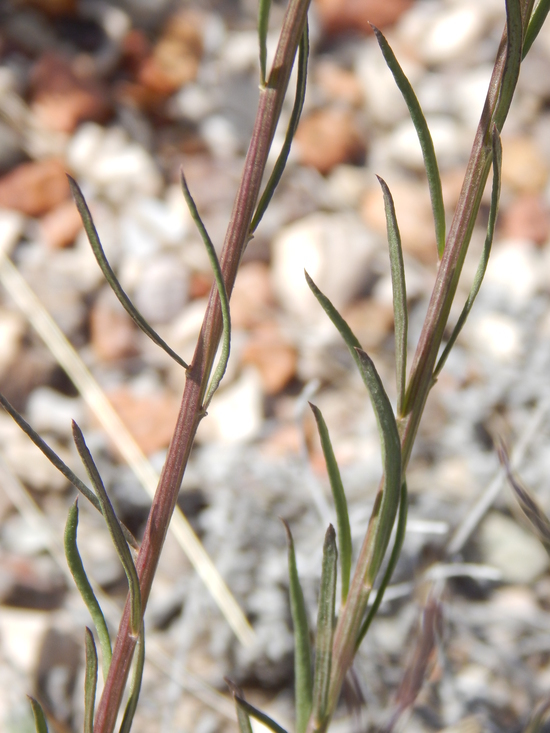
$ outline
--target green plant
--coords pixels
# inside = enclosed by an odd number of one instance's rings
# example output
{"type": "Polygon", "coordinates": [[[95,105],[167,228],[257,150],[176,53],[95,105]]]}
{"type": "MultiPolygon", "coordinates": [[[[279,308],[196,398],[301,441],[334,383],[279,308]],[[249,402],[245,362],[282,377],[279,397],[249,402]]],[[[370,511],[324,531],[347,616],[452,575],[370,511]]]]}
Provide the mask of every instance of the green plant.
{"type": "MultiPolygon", "coordinates": [[[[407,104],[421,144],[431,197],[438,254],[440,261],[428,311],[407,379],[407,341],[408,319],[405,276],[397,215],[388,185],[379,178],[385,206],[394,299],[397,394],[396,415],[375,366],[344,319],[306,273],[306,279],[315,297],[343,338],[369,393],[379,428],[384,473],[362,548],[352,571],[351,538],[346,497],[325,421],[319,409],[312,405],[326,462],[337,513],[337,533],[329,526],[325,539],[315,646],[315,665],[291,533],[287,526],[291,603],[295,637],[296,733],[326,731],[335,710],[345,676],[381,602],[402,548],[407,516],[406,470],[428,396],[477,297],[489,258],[499,203],[501,168],[500,133],[510,108],[522,61],[543,24],[550,2],[542,0],[533,11],[534,0],[507,0],[507,21],[456,211],[447,233],[439,172],[430,133],[415,94],[384,36],[374,28],[380,49],[407,104]],[[493,172],[491,203],[485,245],[471,292],[449,339],[443,347],[444,334],[483,193],[491,168],[493,172]],[[385,559],[387,564],[370,610],[367,604],[385,559]],[[336,581],[338,561],[341,575],[340,609],[336,609],[336,581]],[[393,526],[397,528],[393,546],[389,549],[393,526]]],[[[95,256],[109,284],[136,324],[188,372],[178,421],[140,547],[117,518],[80,429],[74,424],[74,439],[94,490],[83,484],[3,398],[1,403],[37,445],[104,517],[128,579],[129,593],[113,650],[102,612],[89,584],[77,548],[78,504],[70,510],[65,539],[68,564],[94,621],[101,649],[105,687],[95,710],[98,660],[93,634],[86,631],[85,733],[112,733],[135,655],[129,696],[120,730],[129,732],[138,701],[145,651],[143,615],[196,430],[226,370],[231,334],[229,301],[243,252],[263,216],[282,173],[303,106],[308,52],[307,21],[308,0],[290,0],[272,68],[268,75],[265,53],[270,0],[261,0],[259,16],[260,66],[260,99],[253,133],[220,260],[201,220],[183,175],[182,184],[184,195],[210,257],[215,279],[194,357],[188,365],[150,328],[128,299],[106,259],[88,208],[76,182],[71,181],[72,190],[95,256]],[[261,183],[296,53],[299,73],[294,108],[282,152],[261,197],[261,183]],[[213,366],[220,341],[222,345],[218,365],[213,366]]],[[[283,729],[252,705],[232,686],[241,733],[251,731],[249,716],[254,716],[276,732],[283,729]]],[[[44,733],[48,726],[38,703],[32,702],[37,732],[44,733]]],[[[406,705],[412,704],[417,691],[412,683],[404,694],[406,705]]],[[[419,654],[419,670],[425,663],[425,654],[419,654]]]]}

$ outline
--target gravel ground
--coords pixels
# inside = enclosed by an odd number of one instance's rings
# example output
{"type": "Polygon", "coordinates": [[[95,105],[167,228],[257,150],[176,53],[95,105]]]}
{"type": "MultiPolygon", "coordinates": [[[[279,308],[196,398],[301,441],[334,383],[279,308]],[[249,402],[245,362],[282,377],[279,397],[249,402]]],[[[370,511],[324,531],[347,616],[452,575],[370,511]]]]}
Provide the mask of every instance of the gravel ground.
{"type": "MultiPolygon", "coordinates": [[[[360,546],[381,471],[375,419],[347,353],[303,281],[303,266],[343,312],[371,355],[394,399],[393,321],[383,205],[375,172],[387,181],[394,195],[405,250],[412,354],[424,317],[437,263],[429,197],[412,124],[364,18],[381,25],[417,92],[435,140],[449,220],[458,194],[505,18],[502,0],[320,1],[312,8],[310,76],[304,114],[280,189],[244,259],[232,302],[233,346],[228,374],[201,427],[178,502],[252,624],[256,641],[248,648],[237,641],[173,535],[169,536],[147,612],[148,656],[135,733],[208,733],[237,729],[223,675],[243,686],[249,699],[292,728],[292,648],[283,517],[292,527],[307,601],[314,619],[324,530],[334,518],[324,465],[306,400],[317,403],[329,424],[349,500],[354,543],[360,546]]],[[[0,266],[0,389],[75,470],[81,472],[71,438],[70,419],[80,423],[120,516],[139,537],[150,500],[115,442],[47,345],[35,302],[27,297],[18,272],[87,366],[155,470],[160,470],[177,412],[185,374],[136,329],[101,278],[69,196],[65,172],[75,176],[87,197],[110,262],[141,312],[178,353],[190,360],[212,279],[204,248],[185,209],[178,182],[181,165],[215,246],[222,242],[255,113],[258,81],[254,2],[7,0],[0,5],[0,245],[18,269],[0,266]]],[[[547,554],[525,528],[500,474],[493,440],[504,437],[524,480],[549,510],[550,224],[550,30],[546,27],[525,63],[505,132],[502,201],[492,259],[476,306],[429,401],[409,470],[410,518],[403,554],[378,618],[367,637],[333,730],[376,730],[390,719],[402,674],[415,658],[422,610],[434,584],[442,596],[438,643],[406,731],[519,732],[550,687],[550,578],[547,554]],[[359,717],[353,700],[366,702],[359,717]]],[[[17,733],[33,729],[25,694],[39,694],[57,731],[80,730],[82,718],[83,626],[90,621],[65,567],[61,537],[74,492],[7,418],[0,415],[0,716],[2,730],[17,733]]],[[[100,519],[82,503],[79,546],[114,631],[126,591],[124,576],[100,519]]],[[[485,234],[489,200],[486,194],[459,290],[455,319],[470,287],[485,234]]],[[[273,3],[273,47],[285,4],[273,3]]]]}

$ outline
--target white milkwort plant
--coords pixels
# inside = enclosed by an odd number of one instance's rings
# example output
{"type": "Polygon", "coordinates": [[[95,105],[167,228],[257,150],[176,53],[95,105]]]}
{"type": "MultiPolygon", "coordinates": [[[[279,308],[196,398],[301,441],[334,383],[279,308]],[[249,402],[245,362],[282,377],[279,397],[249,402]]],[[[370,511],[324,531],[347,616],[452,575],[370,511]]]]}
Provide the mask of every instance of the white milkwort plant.
{"type": "MultiPolygon", "coordinates": [[[[499,201],[502,157],[500,135],[512,101],[522,61],[537,36],[550,9],[548,0],[506,0],[506,22],[456,210],[447,229],[439,170],[430,132],[416,95],[383,34],[373,27],[380,50],[406,103],[420,141],[431,200],[439,263],[428,310],[409,371],[407,367],[408,318],[405,275],[398,220],[389,186],[379,178],[386,215],[394,309],[397,406],[395,414],[374,363],[337,309],[305,272],[310,289],[342,337],[363,380],[375,414],[379,430],[383,473],[369,523],[358,557],[353,565],[351,535],[346,496],[325,420],[317,406],[311,404],[325,458],[337,516],[336,529],[329,525],[324,542],[315,643],[312,647],[305,603],[299,579],[291,531],[287,525],[291,613],[294,627],[296,733],[321,733],[327,730],[338,703],[344,679],[380,605],[398,559],[405,534],[407,515],[406,470],[426,401],[467,318],[482,283],[491,249],[499,201]],[[446,344],[442,342],[482,197],[491,169],[492,189],[486,239],[470,294],[446,344]],[[384,562],[386,566],[369,609],[369,601],[384,562]],[[337,571],[339,567],[341,594],[337,604],[337,571]]],[[[259,27],[260,93],[254,129],[221,254],[219,260],[182,173],[183,194],[206,247],[215,278],[194,355],[188,364],[169,347],[142,317],[123,290],[105,256],[87,204],[76,182],[71,180],[71,188],[95,257],[109,285],[137,325],[186,371],[186,382],[179,416],[141,543],[137,541],[117,518],[82,433],[74,423],[73,436],[92,488],[83,483],[0,394],[0,403],[56,467],[103,516],[128,579],[129,595],[113,645],[102,611],[89,582],[77,547],[78,503],[71,506],[65,532],[65,547],[69,566],[93,621],[100,648],[104,686],[96,705],[98,658],[93,631],[85,630],[86,659],[84,733],[113,733],[127,684],[130,689],[119,732],[130,732],[139,697],[146,641],[143,617],[160,555],[197,428],[225,372],[230,350],[230,298],[242,255],[267,208],[284,169],[304,103],[308,61],[307,0],[289,0],[272,66],[268,72],[266,43],[271,0],[259,0],[259,27]],[[285,139],[274,169],[262,192],[262,180],[296,56],[298,68],[295,100],[285,139]],[[213,366],[221,342],[219,362],[213,366]]],[[[437,604],[428,604],[413,668],[400,687],[401,699],[386,730],[392,730],[404,710],[414,703],[433,642],[438,615],[437,604]]],[[[241,733],[251,733],[251,716],[277,733],[286,733],[280,725],[246,701],[240,689],[230,683],[241,733]]],[[[550,525],[543,512],[508,471],[520,502],[546,547],[550,546],[550,525]]],[[[37,700],[31,700],[37,733],[48,733],[47,721],[37,700]]],[[[528,733],[539,732],[550,703],[543,703],[529,724],[528,733]]]]}

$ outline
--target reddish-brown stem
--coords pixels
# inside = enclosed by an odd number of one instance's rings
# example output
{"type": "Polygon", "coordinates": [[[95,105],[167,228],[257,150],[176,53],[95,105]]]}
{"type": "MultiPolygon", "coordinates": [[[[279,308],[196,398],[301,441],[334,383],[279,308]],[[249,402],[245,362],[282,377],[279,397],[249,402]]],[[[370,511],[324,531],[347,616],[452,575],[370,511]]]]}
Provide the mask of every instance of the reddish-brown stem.
{"type": "MultiPolygon", "coordinates": [[[[145,609],[161,552],[198,425],[204,414],[202,405],[222,331],[222,317],[217,289],[215,283],[212,289],[192,363],[187,373],[185,387],[177,423],[150,512],[136,565],[140,580],[143,611],[145,609]]],[[[268,156],[286,92],[299,41],[305,25],[309,0],[290,0],[286,13],[271,73],[265,87],[261,89],[254,129],[220,259],[227,294],[231,294],[242,255],[249,240],[249,231],[268,156]]],[[[129,627],[129,602],[127,601],[121,621],[113,653],[110,669],[95,717],[94,733],[113,733],[137,638],[131,635],[129,627]]]]}

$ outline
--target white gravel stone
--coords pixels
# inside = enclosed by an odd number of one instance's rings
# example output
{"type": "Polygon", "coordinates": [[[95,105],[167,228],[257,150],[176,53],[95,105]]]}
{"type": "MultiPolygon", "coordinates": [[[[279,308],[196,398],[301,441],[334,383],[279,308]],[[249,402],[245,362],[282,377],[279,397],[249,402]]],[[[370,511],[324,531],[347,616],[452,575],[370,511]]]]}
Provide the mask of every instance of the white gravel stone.
{"type": "MultiPolygon", "coordinates": [[[[471,141],[464,138],[463,132],[452,117],[440,115],[427,118],[427,122],[440,168],[448,167],[459,162],[466,147],[471,141]]],[[[416,130],[413,123],[410,119],[406,119],[396,127],[394,131],[386,138],[384,147],[390,160],[394,163],[418,170],[424,170],[424,163],[422,153],[416,130]]]]}
{"type": "Polygon", "coordinates": [[[315,213],[283,229],[273,242],[272,247],[273,264],[272,275],[274,288],[282,305],[286,310],[299,317],[316,319],[322,314],[322,310],[309,288],[304,276],[305,268],[317,285],[332,301],[338,309],[351,301],[363,282],[376,248],[376,241],[354,214],[335,214],[315,213]]]}
{"type": "Polygon", "coordinates": [[[84,413],[81,399],[68,397],[48,387],[41,387],[34,390],[29,397],[26,410],[29,421],[37,432],[53,432],[70,438],[72,431],[71,423],[73,419],[82,424],[84,413]]]}
{"type": "Polygon", "coordinates": [[[438,64],[447,63],[456,59],[463,58],[479,39],[484,29],[484,18],[475,3],[461,3],[454,6],[440,4],[436,16],[431,18],[426,17],[424,24],[418,23],[417,28],[418,37],[414,39],[409,38],[412,42],[417,41],[414,45],[423,61],[428,64],[438,64]]]}
{"type": "Polygon", "coordinates": [[[188,271],[178,258],[168,255],[164,255],[151,260],[143,268],[140,279],[135,289],[134,300],[136,306],[146,320],[156,323],[165,323],[170,321],[181,312],[187,301],[188,293],[188,271]]]}
{"type": "Polygon", "coordinates": [[[472,345],[481,353],[501,363],[512,363],[520,357],[522,349],[522,341],[520,328],[516,320],[503,314],[494,312],[487,312],[476,318],[472,318],[468,328],[472,345]]]}
{"type": "Polygon", "coordinates": [[[539,251],[535,246],[525,241],[518,241],[510,240],[499,243],[494,249],[490,258],[484,282],[484,298],[493,304],[509,308],[520,308],[526,305],[535,295],[539,286],[541,269],[541,259],[539,251]]]}

